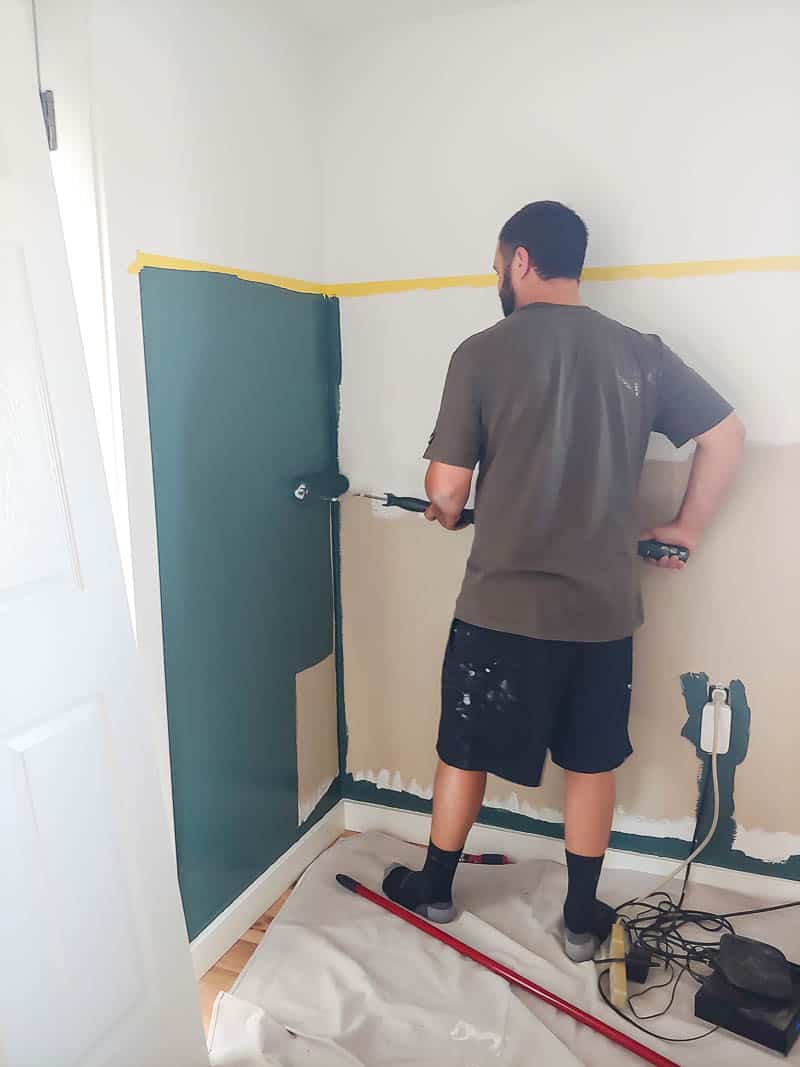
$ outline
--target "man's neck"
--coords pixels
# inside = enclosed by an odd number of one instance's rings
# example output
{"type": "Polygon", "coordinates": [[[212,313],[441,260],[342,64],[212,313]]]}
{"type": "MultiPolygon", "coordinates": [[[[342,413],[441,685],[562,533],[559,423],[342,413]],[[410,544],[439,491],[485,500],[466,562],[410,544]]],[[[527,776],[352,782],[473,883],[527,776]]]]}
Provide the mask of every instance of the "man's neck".
{"type": "Polygon", "coordinates": [[[579,306],[581,302],[578,281],[574,279],[555,279],[544,281],[536,279],[524,291],[518,294],[516,304],[518,308],[535,303],[543,303],[573,306],[579,306]]]}

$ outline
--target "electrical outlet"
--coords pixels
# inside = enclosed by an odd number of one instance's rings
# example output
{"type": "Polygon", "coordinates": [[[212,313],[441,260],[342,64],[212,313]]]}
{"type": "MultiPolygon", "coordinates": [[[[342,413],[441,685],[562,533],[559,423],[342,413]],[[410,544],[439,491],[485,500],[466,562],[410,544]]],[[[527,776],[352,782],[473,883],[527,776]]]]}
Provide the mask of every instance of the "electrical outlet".
{"type": "Polygon", "coordinates": [[[709,685],[708,702],[703,708],[701,720],[700,747],[703,752],[709,753],[713,752],[715,715],[719,716],[716,728],[717,734],[717,755],[724,755],[729,751],[731,734],[731,710],[729,700],[729,687],[717,685],[709,685]],[[725,694],[725,700],[719,706],[717,711],[713,702],[713,696],[714,690],[722,690],[725,694]]]}
{"type": "Polygon", "coordinates": [[[725,694],[725,699],[724,703],[729,706],[730,702],[730,690],[728,686],[718,684],[710,683],[708,687],[708,693],[707,700],[710,704],[713,699],[713,692],[717,689],[722,689],[725,694]]]}

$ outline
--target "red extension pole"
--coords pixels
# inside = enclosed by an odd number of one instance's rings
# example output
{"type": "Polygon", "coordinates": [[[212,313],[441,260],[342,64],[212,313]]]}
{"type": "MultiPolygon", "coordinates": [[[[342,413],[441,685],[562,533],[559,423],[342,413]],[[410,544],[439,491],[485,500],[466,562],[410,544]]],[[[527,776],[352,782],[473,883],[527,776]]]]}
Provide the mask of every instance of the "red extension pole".
{"type": "Polygon", "coordinates": [[[348,875],[338,874],[336,879],[343,887],[390,912],[511,983],[521,988],[592,1029],[656,1067],[679,1067],[679,1065],[583,1010],[480,952],[414,913],[369,889],[348,875]]]}

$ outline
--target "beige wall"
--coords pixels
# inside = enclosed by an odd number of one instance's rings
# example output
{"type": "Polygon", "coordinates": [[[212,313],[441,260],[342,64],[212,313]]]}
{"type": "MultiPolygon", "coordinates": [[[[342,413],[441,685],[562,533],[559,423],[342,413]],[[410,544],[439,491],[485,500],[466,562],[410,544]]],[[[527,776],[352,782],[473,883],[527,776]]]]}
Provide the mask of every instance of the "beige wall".
{"type": "MultiPolygon", "coordinates": [[[[745,826],[800,835],[800,793],[794,763],[800,742],[800,720],[792,699],[797,648],[796,604],[800,601],[800,568],[794,546],[800,522],[800,497],[786,489],[799,481],[800,446],[750,446],[735,494],[686,573],[668,574],[642,567],[648,620],[637,636],[631,731],[636,754],[620,772],[617,828],[659,836],[691,836],[698,769],[694,746],[680,736],[686,717],[679,675],[702,670],[721,683],[740,677],[746,686],[752,717],[749,753],[736,778],[736,819],[745,826]]],[[[430,796],[439,708],[439,671],[447,629],[471,539],[471,533],[450,534],[406,513],[377,513],[368,503],[350,498],[343,507],[342,553],[346,706],[349,732],[348,771],[376,780],[382,770],[384,783],[430,796]]],[[[560,771],[550,765],[540,790],[524,789],[498,781],[490,783],[489,802],[554,820],[561,807],[560,771]]],[[[686,478],[687,464],[649,461],[643,479],[642,509],[645,520],[664,519],[679,501],[686,478]]]]}
{"type": "Polygon", "coordinates": [[[339,773],[337,725],[335,656],[331,654],[320,662],[296,675],[296,735],[298,791],[298,824],[302,824],[313,812],[339,773]]]}

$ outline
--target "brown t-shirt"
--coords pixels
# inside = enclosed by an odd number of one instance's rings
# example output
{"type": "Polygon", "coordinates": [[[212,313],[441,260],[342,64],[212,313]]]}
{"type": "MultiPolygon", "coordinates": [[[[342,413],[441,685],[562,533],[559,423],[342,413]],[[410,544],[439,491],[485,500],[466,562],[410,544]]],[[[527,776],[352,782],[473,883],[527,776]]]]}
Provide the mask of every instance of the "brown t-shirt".
{"type": "Polygon", "coordinates": [[[544,639],[598,642],[628,637],[643,621],[636,552],[638,487],[650,432],[663,433],[678,447],[715,426],[732,411],[731,405],[655,336],[643,335],[587,307],[535,303],[525,306],[487,330],[465,341],[452,357],[436,427],[424,457],[470,470],[479,464],[474,542],[456,609],[457,617],[478,626],[544,639]]]}

